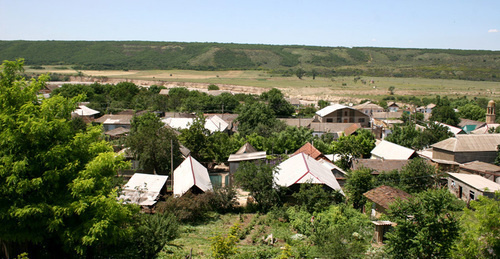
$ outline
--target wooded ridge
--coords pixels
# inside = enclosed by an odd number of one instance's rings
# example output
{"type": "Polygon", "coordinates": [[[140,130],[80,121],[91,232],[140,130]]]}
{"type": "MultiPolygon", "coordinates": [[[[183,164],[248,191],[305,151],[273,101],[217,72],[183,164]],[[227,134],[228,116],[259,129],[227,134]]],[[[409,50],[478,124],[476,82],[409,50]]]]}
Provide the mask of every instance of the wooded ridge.
{"type": "Polygon", "coordinates": [[[214,43],[154,42],[140,41],[0,41],[0,60],[13,60],[24,57],[27,66],[58,65],[85,70],[122,70],[177,69],[204,70],[253,70],[257,69],[280,75],[293,76],[299,68],[309,75],[332,76],[369,76],[392,77],[411,77],[495,81],[500,81],[500,51],[440,49],[413,49],[358,47],[330,47],[287,45],[274,45],[214,43]]]}

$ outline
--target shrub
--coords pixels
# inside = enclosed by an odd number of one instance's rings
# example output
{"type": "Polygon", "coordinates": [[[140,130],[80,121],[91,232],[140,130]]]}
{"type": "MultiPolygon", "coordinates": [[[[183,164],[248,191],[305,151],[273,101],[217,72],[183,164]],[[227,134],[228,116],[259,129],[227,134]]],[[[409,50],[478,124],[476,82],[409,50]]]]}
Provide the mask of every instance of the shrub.
{"type": "Polygon", "coordinates": [[[230,229],[230,232],[225,236],[221,234],[218,234],[210,238],[211,240],[211,244],[212,256],[217,259],[221,258],[227,258],[232,255],[236,254],[238,250],[237,245],[238,240],[237,236],[240,231],[239,223],[235,223],[230,229]]]}
{"type": "Polygon", "coordinates": [[[159,202],[156,208],[158,212],[163,213],[171,213],[176,216],[179,221],[185,223],[194,223],[205,220],[208,212],[211,211],[210,196],[213,194],[207,193],[195,195],[189,192],[178,198],[175,198],[171,196],[167,198],[165,202],[159,202]]]}
{"type": "Polygon", "coordinates": [[[211,90],[219,90],[220,89],[217,85],[213,84],[210,84],[208,87],[209,92],[211,90]]]}
{"type": "Polygon", "coordinates": [[[307,184],[301,184],[299,192],[293,193],[292,196],[297,200],[297,204],[306,209],[310,213],[321,211],[328,208],[331,204],[332,205],[339,203],[343,201],[344,197],[340,192],[330,189],[322,185],[306,183],[307,184]]]}
{"type": "Polygon", "coordinates": [[[235,211],[237,203],[236,196],[236,190],[230,186],[226,186],[221,188],[217,188],[212,192],[207,192],[209,202],[212,210],[220,213],[224,213],[231,212],[235,211]]]}

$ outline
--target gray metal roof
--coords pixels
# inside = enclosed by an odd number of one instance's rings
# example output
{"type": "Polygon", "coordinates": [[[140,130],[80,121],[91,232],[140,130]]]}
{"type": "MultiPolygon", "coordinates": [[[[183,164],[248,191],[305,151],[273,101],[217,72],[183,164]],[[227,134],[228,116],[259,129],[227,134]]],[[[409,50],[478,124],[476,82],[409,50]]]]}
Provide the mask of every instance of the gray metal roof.
{"type": "Polygon", "coordinates": [[[492,151],[497,151],[497,147],[500,143],[500,134],[483,134],[475,135],[458,135],[454,137],[446,139],[430,146],[436,148],[446,150],[454,152],[469,152],[492,151]]]}
{"type": "Polygon", "coordinates": [[[385,159],[406,160],[410,158],[415,152],[415,150],[407,148],[385,140],[382,140],[371,152],[372,156],[374,156],[377,158],[385,159]]]}
{"type": "Polygon", "coordinates": [[[229,157],[228,162],[232,162],[247,161],[254,160],[265,159],[266,157],[266,151],[260,151],[262,152],[258,152],[239,154],[231,154],[229,157]]]}
{"type": "Polygon", "coordinates": [[[329,114],[338,110],[344,109],[346,108],[354,110],[357,110],[353,108],[339,104],[335,104],[326,107],[316,112],[316,114],[320,116],[321,117],[323,117],[329,114]]]}

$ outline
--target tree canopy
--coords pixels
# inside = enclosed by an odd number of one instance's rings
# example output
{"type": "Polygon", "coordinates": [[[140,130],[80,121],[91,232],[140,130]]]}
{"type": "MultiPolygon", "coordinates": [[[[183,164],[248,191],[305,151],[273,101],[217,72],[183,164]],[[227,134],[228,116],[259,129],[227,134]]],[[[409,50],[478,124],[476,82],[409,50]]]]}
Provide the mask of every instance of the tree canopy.
{"type": "Polygon", "coordinates": [[[0,231],[0,240],[20,244],[34,249],[40,255],[49,246],[51,250],[44,253],[75,254],[84,254],[93,247],[115,243],[132,232],[128,223],[130,216],[136,212],[135,208],[118,203],[114,180],[117,170],[127,166],[121,156],[117,156],[110,145],[101,138],[102,134],[99,127],[90,127],[83,131],[74,131],[71,125],[70,116],[80,98],[67,99],[61,96],[55,96],[49,99],[40,99],[36,93],[45,85],[46,76],[26,82],[20,75],[23,70],[23,61],[4,61],[0,75],[0,171],[0,220],[2,224],[0,231]]]}

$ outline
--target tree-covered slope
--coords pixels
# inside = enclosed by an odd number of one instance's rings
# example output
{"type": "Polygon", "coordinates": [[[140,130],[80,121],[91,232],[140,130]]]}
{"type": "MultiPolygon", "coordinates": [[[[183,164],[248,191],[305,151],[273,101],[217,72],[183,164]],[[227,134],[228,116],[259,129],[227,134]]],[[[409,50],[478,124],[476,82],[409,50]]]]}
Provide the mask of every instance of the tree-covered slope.
{"type": "Polygon", "coordinates": [[[221,70],[262,69],[277,73],[292,75],[296,69],[301,68],[310,74],[314,70],[317,74],[325,76],[352,75],[435,78],[500,81],[500,51],[468,50],[378,48],[363,47],[357,48],[273,45],[207,43],[159,42],[130,41],[0,41],[0,60],[13,60],[17,58],[24,58],[27,65],[69,65],[81,69],[176,69],[221,70]]]}

